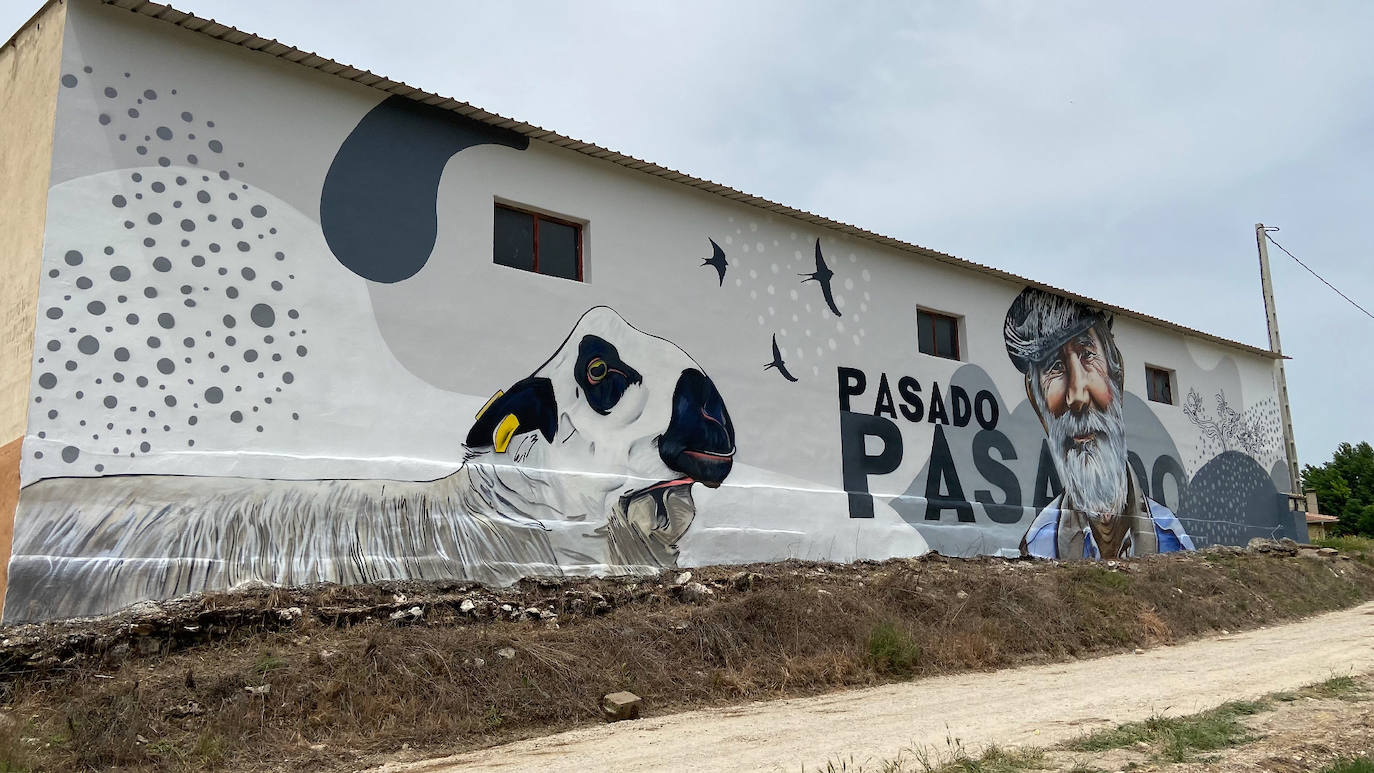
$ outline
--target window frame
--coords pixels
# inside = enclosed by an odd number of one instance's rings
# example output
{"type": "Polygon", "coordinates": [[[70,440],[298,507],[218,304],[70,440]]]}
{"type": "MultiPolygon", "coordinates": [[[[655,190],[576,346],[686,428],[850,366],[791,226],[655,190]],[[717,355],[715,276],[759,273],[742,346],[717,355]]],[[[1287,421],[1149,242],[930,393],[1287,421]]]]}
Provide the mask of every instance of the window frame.
{"type": "Polygon", "coordinates": [[[964,329],[962,316],[924,307],[917,306],[917,353],[960,362],[964,361],[964,329]],[[952,356],[938,353],[939,343],[935,327],[938,320],[947,320],[954,324],[954,335],[953,339],[954,351],[952,356]],[[921,327],[923,318],[929,319],[932,347],[936,351],[926,352],[921,349],[921,327]]]}
{"type": "Polygon", "coordinates": [[[1176,375],[1174,370],[1146,363],[1145,368],[1146,395],[1147,401],[1167,405],[1177,405],[1175,397],[1177,393],[1176,375]],[[1169,400],[1161,400],[1156,398],[1154,387],[1157,378],[1163,376],[1163,381],[1169,400]]]}
{"type": "Polygon", "coordinates": [[[548,277],[585,283],[585,272],[584,245],[586,221],[579,221],[563,216],[553,215],[546,212],[495,198],[493,202],[493,264],[505,268],[509,268],[548,277]],[[533,217],[532,235],[533,233],[533,269],[525,269],[496,262],[495,246],[496,236],[496,212],[499,208],[533,217]],[[539,271],[539,226],[541,220],[572,228],[575,233],[576,261],[576,277],[567,277],[539,271]]]}

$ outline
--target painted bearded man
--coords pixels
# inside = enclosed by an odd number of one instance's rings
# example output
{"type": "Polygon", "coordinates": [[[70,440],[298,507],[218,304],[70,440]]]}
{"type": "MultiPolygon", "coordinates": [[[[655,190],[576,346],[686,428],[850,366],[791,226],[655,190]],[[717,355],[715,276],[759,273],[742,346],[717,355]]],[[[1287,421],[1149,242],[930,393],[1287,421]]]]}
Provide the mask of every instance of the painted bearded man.
{"type": "Polygon", "coordinates": [[[1039,512],[1021,541],[1021,554],[1052,558],[1111,558],[1193,549],[1193,543],[1172,511],[1144,495],[1128,464],[1123,415],[1123,363],[1111,330],[1112,318],[1101,310],[1035,288],[1027,288],[1014,300],[1006,316],[1004,331],[1006,348],[1013,364],[1025,375],[1027,395],[1048,435],[1050,452],[1064,492],[1039,512]]]}

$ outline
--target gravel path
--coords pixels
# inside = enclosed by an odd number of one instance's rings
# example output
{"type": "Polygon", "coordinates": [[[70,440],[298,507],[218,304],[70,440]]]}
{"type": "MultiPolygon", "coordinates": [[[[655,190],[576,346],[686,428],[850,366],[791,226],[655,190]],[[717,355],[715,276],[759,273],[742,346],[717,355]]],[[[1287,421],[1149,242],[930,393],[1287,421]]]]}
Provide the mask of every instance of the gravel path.
{"type": "Polygon", "coordinates": [[[590,771],[625,773],[657,771],[730,773],[764,771],[809,772],[841,760],[870,768],[911,748],[944,752],[955,737],[971,752],[990,744],[1047,746],[1099,727],[1146,718],[1153,713],[1190,714],[1230,700],[1256,698],[1267,693],[1295,689],[1333,676],[1374,671],[1374,603],[1300,622],[1145,651],[1070,663],[948,676],[809,698],[761,702],[730,708],[702,710],[587,728],[430,761],[385,765],[378,773],[456,773],[460,771],[519,771],[523,773],[590,771]]]}

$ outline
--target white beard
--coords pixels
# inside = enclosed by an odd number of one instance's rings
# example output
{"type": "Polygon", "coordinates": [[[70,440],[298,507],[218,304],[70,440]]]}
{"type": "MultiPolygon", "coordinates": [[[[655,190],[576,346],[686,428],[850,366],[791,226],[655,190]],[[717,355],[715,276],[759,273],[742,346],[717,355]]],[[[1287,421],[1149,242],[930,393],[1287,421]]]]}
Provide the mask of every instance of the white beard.
{"type": "Polygon", "coordinates": [[[1038,392],[1036,396],[1042,415],[1048,417],[1048,432],[1054,464],[1065,491],[1065,503],[1093,520],[1109,520],[1124,509],[1127,495],[1127,454],[1122,404],[1119,395],[1115,394],[1108,409],[1103,411],[1092,408],[1080,416],[1069,412],[1055,419],[1046,409],[1038,392]],[[1082,446],[1075,445],[1073,437],[1096,433],[1097,439],[1082,446]]]}

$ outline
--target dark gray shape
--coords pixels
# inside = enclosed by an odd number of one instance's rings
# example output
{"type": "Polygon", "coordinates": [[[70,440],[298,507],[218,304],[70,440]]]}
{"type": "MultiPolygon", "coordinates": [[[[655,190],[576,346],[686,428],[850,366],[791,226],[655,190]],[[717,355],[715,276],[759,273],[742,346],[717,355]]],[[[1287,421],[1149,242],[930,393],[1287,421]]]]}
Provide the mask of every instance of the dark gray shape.
{"type": "Polygon", "coordinates": [[[246,280],[250,281],[254,279],[256,275],[254,271],[251,267],[245,267],[241,269],[241,276],[246,280]]]}
{"type": "Polygon", "coordinates": [[[76,286],[80,289],[90,289],[93,285],[92,280],[84,276],[80,276],[76,281],[76,286]]]}
{"type": "Polygon", "coordinates": [[[56,339],[52,339],[47,343],[47,347],[48,351],[53,352],[59,351],[61,347],[61,342],[56,339]]]}
{"type": "Polygon", "coordinates": [[[160,272],[167,272],[171,270],[171,263],[169,259],[160,255],[153,262],[153,267],[160,272]]]}
{"type": "Polygon", "coordinates": [[[191,232],[195,230],[195,224],[193,220],[189,219],[182,219],[180,222],[181,229],[186,232],[191,232]]]}
{"type": "Polygon", "coordinates": [[[322,188],[320,222],[329,247],[338,260],[357,275],[376,282],[393,283],[411,277],[425,265],[434,247],[437,236],[436,200],[439,181],[448,159],[465,148],[483,144],[496,144],[520,150],[528,148],[528,138],[511,131],[494,128],[465,117],[400,96],[390,96],[371,110],[349,134],[336,154],[322,188]]]}
{"type": "Polygon", "coordinates": [[[157,370],[164,375],[170,375],[175,369],[175,364],[169,358],[160,358],[156,364],[157,370]]]}
{"type": "Polygon", "coordinates": [[[261,205],[253,205],[250,209],[250,213],[253,217],[262,218],[266,216],[267,212],[266,208],[261,205]]]}
{"type": "Polygon", "coordinates": [[[223,399],[223,390],[219,387],[211,387],[205,390],[204,395],[207,402],[213,404],[219,404],[223,399]]]}
{"type": "Polygon", "coordinates": [[[68,463],[72,463],[79,457],[80,451],[77,447],[68,445],[61,450],[61,456],[64,462],[68,463]]]}
{"type": "Polygon", "coordinates": [[[122,195],[115,194],[112,198],[111,202],[115,207],[120,208],[127,206],[127,199],[122,195]]]}
{"type": "Polygon", "coordinates": [[[112,87],[107,86],[104,90],[104,95],[108,98],[113,98],[117,97],[117,91],[112,87]]]}
{"type": "Polygon", "coordinates": [[[139,450],[144,453],[150,452],[151,445],[146,441],[140,442],[139,450]]]}
{"type": "MultiPolygon", "coordinates": [[[[232,227],[236,229],[242,229],[244,225],[244,221],[240,218],[234,217],[236,218],[232,218],[230,222],[232,227]]],[[[232,198],[235,194],[230,194],[232,198]]]]}
{"type": "Polygon", "coordinates": [[[196,195],[197,200],[201,203],[210,203],[211,197],[209,193],[203,190],[199,190],[196,195]]]}
{"type": "Polygon", "coordinates": [[[1270,476],[1253,458],[1239,451],[1228,450],[1221,453],[1200,468],[1183,493],[1177,515],[1199,548],[1209,544],[1245,545],[1252,537],[1277,538],[1284,535],[1288,527],[1286,500],[1276,489],[1270,476]]]}
{"type": "Polygon", "coordinates": [[[61,78],[62,85],[68,88],[75,87],[78,83],[78,79],[73,74],[64,74],[61,78]]]}
{"type": "Polygon", "coordinates": [[[103,302],[96,300],[87,304],[87,309],[90,314],[95,315],[99,315],[104,313],[106,309],[105,305],[103,302]]]}
{"type": "Polygon", "coordinates": [[[273,309],[270,305],[263,303],[258,303],[253,306],[250,312],[250,316],[253,322],[260,327],[267,328],[272,326],[275,322],[275,313],[273,309]]]}
{"type": "Polygon", "coordinates": [[[162,218],[160,214],[156,212],[150,212],[147,217],[147,222],[152,225],[158,225],[162,222],[162,218]]]}
{"type": "Polygon", "coordinates": [[[158,314],[157,320],[160,327],[164,329],[172,329],[175,325],[175,319],[173,315],[166,312],[158,314]]]}
{"type": "Polygon", "coordinates": [[[246,362],[255,362],[258,358],[258,352],[253,349],[248,349],[243,352],[243,357],[246,362]]]}
{"type": "Polygon", "coordinates": [[[104,406],[108,409],[113,409],[118,405],[118,401],[116,397],[112,395],[107,395],[103,400],[104,406]]]}
{"type": "Polygon", "coordinates": [[[236,325],[236,319],[231,315],[226,315],[222,319],[223,325],[227,328],[234,328],[236,325]]]}
{"type": "Polygon", "coordinates": [[[131,276],[131,272],[128,267],[122,265],[118,265],[111,268],[109,272],[111,279],[121,282],[129,280],[131,276]]]}
{"type": "Polygon", "coordinates": [[[41,374],[38,380],[40,387],[47,389],[51,389],[55,387],[57,383],[57,379],[55,375],[49,372],[41,374]]]}
{"type": "Polygon", "coordinates": [[[158,95],[155,91],[151,89],[146,89],[143,93],[144,98],[150,100],[156,100],[158,95]]]}
{"type": "Polygon", "coordinates": [[[230,420],[235,423],[241,423],[243,419],[243,415],[241,411],[236,410],[231,412],[230,416],[230,420]]]}
{"type": "Polygon", "coordinates": [[[156,133],[159,138],[163,140],[171,140],[173,135],[170,129],[164,126],[160,126],[156,128],[156,133]]]}
{"type": "Polygon", "coordinates": [[[83,256],[81,252],[76,250],[70,250],[65,253],[64,258],[66,264],[73,267],[80,265],[83,261],[83,256]]]}
{"type": "Polygon", "coordinates": [[[128,361],[130,358],[130,353],[128,349],[124,347],[119,347],[114,350],[114,356],[117,361],[122,362],[128,361]]]}
{"type": "Polygon", "coordinates": [[[244,241],[238,241],[236,244],[238,250],[242,252],[246,252],[251,249],[250,245],[244,241]]]}
{"type": "Polygon", "coordinates": [[[101,113],[98,117],[98,122],[102,125],[107,125],[111,123],[112,119],[110,115],[105,113],[101,113]]]}
{"type": "Polygon", "coordinates": [[[84,354],[88,355],[92,355],[98,352],[100,347],[97,339],[93,336],[89,335],[85,335],[78,341],[77,346],[78,350],[84,354]]]}
{"type": "Polygon", "coordinates": [[[50,307],[45,313],[48,318],[54,320],[60,319],[63,315],[62,309],[58,307],[50,307]]]}
{"type": "Polygon", "coordinates": [[[221,153],[223,150],[223,146],[221,142],[217,139],[213,139],[208,142],[209,149],[216,153],[221,153]]]}
{"type": "Polygon", "coordinates": [[[189,112],[182,112],[180,116],[182,120],[189,123],[193,121],[193,115],[189,112]]]}

